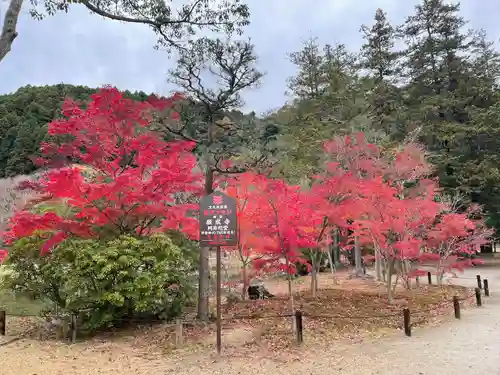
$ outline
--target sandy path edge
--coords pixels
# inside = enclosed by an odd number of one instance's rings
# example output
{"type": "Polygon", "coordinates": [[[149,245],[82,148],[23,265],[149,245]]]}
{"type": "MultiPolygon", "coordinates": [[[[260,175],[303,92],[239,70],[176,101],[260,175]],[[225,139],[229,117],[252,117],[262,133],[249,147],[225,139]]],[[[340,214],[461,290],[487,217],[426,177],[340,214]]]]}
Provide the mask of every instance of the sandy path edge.
{"type": "MultiPolygon", "coordinates": [[[[150,361],[135,357],[130,353],[111,353],[100,350],[85,350],[65,345],[45,346],[44,353],[36,343],[22,341],[0,348],[3,363],[0,367],[0,375],[84,375],[88,374],[159,375],[171,374],[182,375],[200,374],[235,375],[239,374],[266,375],[294,374],[315,375],[335,374],[340,375],[358,374],[363,375],[500,375],[500,269],[481,269],[479,273],[490,281],[491,297],[485,299],[484,307],[478,308],[472,307],[462,311],[462,321],[451,319],[439,326],[415,330],[411,339],[402,334],[381,340],[346,346],[337,342],[329,346],[307,351],[291,357],[288,363],[267,358],[231,358],[225,355],[220,361],[210,357],[176,358],[162,358],[152,357],[150,361]]],[[[475,273],[480,270],[471,270],[466,272],[463,279],[454,279],[453,283],[475,287],[475,273]]]]}

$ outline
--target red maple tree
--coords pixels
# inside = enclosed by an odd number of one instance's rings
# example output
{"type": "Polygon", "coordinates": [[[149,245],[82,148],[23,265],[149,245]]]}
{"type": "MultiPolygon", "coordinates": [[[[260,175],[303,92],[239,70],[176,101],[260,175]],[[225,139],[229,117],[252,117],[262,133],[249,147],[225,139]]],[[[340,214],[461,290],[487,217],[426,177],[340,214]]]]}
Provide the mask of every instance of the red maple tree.
{"type": "MultiPolygon", "coordinates": [[[[318,247],[310,250],[312,273],[311,287],[314,296],[318,286],[317,276],[320,266],[319,262],[325,253],[327,254],[334,282],[337,283],[334,268],[334,260],[330,253],[329,245],[333,242],[338,246],[339,244],[332,238],[337,238],[340,233],[346,233],[349,229],[353,219],[357,217],[355,211],[355,206],[353,201],[357,187],[358,181],[357,177],[349,170],[344,169],[340,163],[336,162],[329,162],[322,174],[313,177],[313,183],[310,190],[307,191],[309,203],[314,214],[315,220],[311,224],[314,229],[314,233],[318,247]],[[322,216],[322,220],[317,219],[322,216]]],[[[349,248],[349,245],[345,244],[344,249],[349,248]]]]}
{"type": "Polygon", "coordinates": [[[188,212],[197,209],[196,205],[185,203],[185,195],[196,195],[201,192],[199,176],[193,172],[196,165],[196,158],[191,152],[195,144],[188,142],[167,142],[149,128],[155,111],[175,104],[178,97],[174,97],[167,101],[140,102],[125,98],[119,91],[113,88],[104,88],[92,96],[85,109],[70,99],[63,104],[63,118],[53,121],[48,125],[48,132],[56,140],[42,146],[43,159],[39,160],[50,168],[37,183],[30,184],[41,196],[40,201],[50,201],[66,205],[73,213],[67,217],[50,212],[40,214],[25,210],[16,213],[11,220],[7,236],[10,241],[42,231],[48,236],[41,253],[49,251],[52,247],[69,236],[98,237],[128,233],[146,235],[159,228],[180,230],[190,236],[197,236],[197,219],[188,212]],[[54,169],[54,162],[58,163],[54,169]]]}
{"type": "Polygon", "coordinates": [[[263,192],[260,190],[265,187],[266,177],[251,172],[247,172],[237,175],[232,175],[226,178],[227,188],[226,190],[227,194],[236,199],[238,223],[238,237],[239,241],[236,247],[224,249],[230,251],[236,251],[238,259],[241,265],[241,274],[242,288],[241,293],[242,299],[246,298],[249,284],[254,274],[251,268],[254,262],[264,257],[264,255],[256,250],[263,247],[267,239],[262,239],[255,233],[262,214],[259,200],[253,199],[263,192]]]}
{"type": "Polygon", "coordinates": [[[396,286],[398,278],[402,280],[405,286],[409,287],[410,278],[414,276],[412,266],[424,250],[424,241],[425,229],[431,225],[439,211],[439,204],[434,201],[434,195],[430,193],[402,199],[399,194],[399,189],[379,178],[364,182],[364,215],[357,221],[359,237],[373,244],[376,252],[380,256],[384,266],[389,299],[391,296],[392,283],[391,278],[393,270],[396,270],[396,286]]]}
{"type": "Polygon", "coordinates": [[[309,202],[308,195],[301,191],[300,187],[288,185],[285,181],[272,179],[268,179],[262,182],[263,186],[252,198],[260,208],[259,217],[255,224],[255,234],[263,239],[262,245],[256,250],[265,256],[253,262],[255,267],[266,272],[283,271],[288,275],[288,289],[291,307],[291,311],[295,310],[291,275],[296,273],[296,264],[300,263],[309,266],[301,250],[305,248],[314,248],[318,246],[314,229],[318,226],[317,221],[322,222],[323,216],[313,210],[313,206],[309,202]]]}
{"type": "Polygon", "coordinates": [[[471,257],[479,251],[481,246],[487,244],[490,238],[493,234],[494,230],[486,227],[483,217],[481,207],[474,205],[470,206],[466,212],[458,212],[448,204],[443,204],[442,211],[436,218],[434,223],[427,232],[426,245],[428,252],[421,255],[420,262],[431,262],[435,263],[435,272],[439,283],[441,283],[444,275],[456,271],[460,271],[475,264],[483,263],[481,260],[474,259],[471,257]]]}

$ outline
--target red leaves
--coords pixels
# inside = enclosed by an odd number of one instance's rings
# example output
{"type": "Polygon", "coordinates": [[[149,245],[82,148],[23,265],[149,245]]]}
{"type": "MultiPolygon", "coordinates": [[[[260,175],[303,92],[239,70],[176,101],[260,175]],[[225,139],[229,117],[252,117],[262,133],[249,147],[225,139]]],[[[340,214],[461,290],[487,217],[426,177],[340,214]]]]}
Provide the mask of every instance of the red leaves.
{"type": "Polygon", "coordinates": [[[43,255],[49,253],[52,248],[69,237],[67,233],[63,232],[57,232],[57,233],[50,237],[42,246],[41,251],[41,255],[43,255]]]}
{"type": "Polygon", "coordinates": [[[75,161],[80,164],[49,170],[35,187],[41,193],[57,204],[67,206],[72,213],[69,217],[62,217],[52,212],[41,215],[25,212],[18,213],[11,221],[10,238],[14,239],[30,235],[35,231],[49,231],[54,234],[45,244],[42,252],[46,251],[70,235],[77,236],[99,235],[105,227],[115,233],[133,233],[144,235],[159,227],[182,230],[191,236],[196,236],[196,220],[187,212],[194,207],[188,204],[190,199],[200,191],[200,176],[193,173],[197,159],[191,152],[194,146],[193,142],[166,142],[155,133],[148,130],[156,106],[163,110],[174,105],[177,98],[168,100],[153,99],[151,103],[125,99],[117,89],[105,88],[93,96],[86,109],[80,109],[75,101],[67,101],[63,107],[63,113],[67,118],[54,121],[48,125],[49,134],[56,136],[62,143],[45,144],[41,148],[48,166],[58,162],[75,161]]]}
{"type": "Polygon", "coordinates": [[[229,181],[228,194],[237,199],[240,237],[240,253],[247,257],[252,255],[254,267],[260,271],[269,272],[283,271],[293,273],[295,272],[295,262],[306,263],[302,257],[301,248],[317,247],[317,234],[316,230],[323,219],[322,213],[316,209],[311,196],[301,191],[299,187],[289,185],[281,180],[275,180],[251,173],[247,173],[232,177],[229,181]]]}
{"type": "MultiPolygon", "coordinates": [[[[481,221],[474,222],[467,218],[467,214],[442,214],[446,207],[434,199],[438,194],[436,182],[426,178],[432,168],[425,162],[425,154],[419,145],[410,144],[391,155],[383,156],[376,146],[369,144],[361,133],[353,137],[339,138],[325,144],[330,160],[323,173],[314,177],[314,183],[311,189],[301,189],[281,181],[248,174],[232,181],[232,185],[228,190],[232,195],[240,197],[245,203],[239,208],[246,213],[241,215],[240,221],[245,223],[241,232],[242,243],[263,258],[253,261],[257,268],[268,271],[284,270],[294,272],[294,262],[304,262],[300,248],[321,249],[330,241],[329,234],[332,228],[351,231],[351,238],[357,236],[362,245],[375,245],[374,257],[422,262],[431,261],[439,262],[458,252],[471,251],[484,242],[491,233],[482,229],[481,221]],[[447,244],[448,252],[443,254],[443,243],[447,244]],[[460,237],[460,241],[451,240],[460,237]]],[[[460,268],[470,265],[470,261],[460,261],[450,258],[445,269],[460,268]]],[[[417,276],[416,271],[409,269],[403,278],[417,276]]],[[[343,249],[352,248],[350,244],[343,249]]]]}
{"type": "MultiPolygon", "coordinates": [[[[237,199],[239,223],[240,255],[247,258],[252,254],[258,257],[253,264],[260,269],[279,269],[294,273],[295,262],[305,263],[300,249],[324,249],[330,240],[330,233],[333,228],[357,236],[361,244],[374,244],[376,257],[423,261],[427,255],[444,259],[461,252],[472,253],[492,235],[479,218],[481,213],[476,208],[464,213],[453,212],[446,205],[436,202],[437,184],[428,177],[432,168],[425,162],[425,154],[419,145],[410,144],[390,154],[382,152],[360,133],[350,137],[337,138],[324,144],[328,159],[323,172],[313,178],[313,186],[307,190],[281,181],[250,173],[227,177],[217,176],[218,182],[228,182],[227,193],[237,199]]],[[[38,192],[45,203],[65,206],[65,213],[48,212],[39,215],[28,211],[18,212],[12,219],[7,237],[11,240],[31,235],[36,231],[48,234],[42,252],[48,251],[69,236],[89,237],[130,233],[145,235],[158,230],[180,230],[193,239],[198,237],[197,207],[193,199],[202,193],[201,176],[194,173],[197,163],[192,142],[167,142],[148,127],[158,113],[174,127],[179,118],[175,110],[177,102],[184,99],[180,94],[167,99],[153,97],[145,103],[124,98],[115,88],[105,88],[93,96],[84,110],[75,101],[67,101],[62,108],[65,118],[50,122],[48,131],[57,141],[42,146],[41,151],[46,165],[58,166],[48,171],[38,182],[24,186],[38,192]]],[[[451,259],[454,268],[459,268],[471,263],[451,259]]],[[[217,166],[225,170],[231,167],[228,161],[217,166]]]]}
{"type": "Polygon", "coordinates": [[[0,249],[0,265],[5,260],[8,255],[8,251],[4,249],[0,249]]]}
{"type": "MultiPolygon", "coordinates": [[[[476,251],[480,245],[485,243],[492,232],[485,229],[484,224],[481,220],[471,220],[472,214],[447,213],[447,206],[437,202],[434,198],[438,195],[437,184],[426,177],[433,171],[425,159],[425,151],[420,145],[408,144],[392,154],[383,155],[376,146],[369,144],[362,134],[358,134],[353,137],[341,137],[325,143],[325,150],[329,155],[330,161],[323,175],[315,178],[316,184],[312,189],[313,193],[323,196],[328,203],[323,205],[323,211],[329,220],[329,224],[338,227],[349,227],[354,231],[352,235],[357,236],[362,244],[374,243],[376,250],[376,257],[427,261],[447,259],[451,255],[465,252],[470,253],[476,251]],[[346,220],[353,223],[346,226],[346,220]]],[[[458,261],[453,264],[454,268],[467,266],[468,262],[458,261]]],[[[473,210],[478,218],[477,210],[473,210]]]]}

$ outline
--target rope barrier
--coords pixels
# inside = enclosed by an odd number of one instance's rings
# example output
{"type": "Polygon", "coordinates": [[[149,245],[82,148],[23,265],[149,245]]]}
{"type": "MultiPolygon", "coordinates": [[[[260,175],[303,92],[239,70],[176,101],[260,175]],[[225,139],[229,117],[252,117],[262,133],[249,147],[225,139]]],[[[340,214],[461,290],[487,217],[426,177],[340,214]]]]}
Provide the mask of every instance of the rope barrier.
{"type": "MultiPolygon", "coordinates": [[[[315,319],[375,319],[395,317],[401,315],[400,311],[393,313],[357,316],[350,315],[326,314],[312,314],[307,312],[303,312],[303,316],[308,318],[315,319]]],[[[233,315],[226,318],[222,318],[223,321],[253,319],[264,319],[287,318],[294,317],[296,313],[285,313],[287,314],[247,315],[233,315]]],[[[114,322],[146,324],[163,323],[168,323],[168,320],[158,319],[122,318],[117,318],[114,322]]],[[[435,306],[427,309],[416,310],[412,310],[412,315],[417,315],[429,312],[434,310],[440,305],[437,302],[435,306]]],[[[10,314],[7,312],[8,317],[25,317],[42,318],[38,315],[30,314],[10,314]]],[[[458,298],[459,301],[465,301],[475,296],[474,293],[458,298]]],[[[203,321],[195,319],[190,320],[183,320],[183,323],[187,324],[194,323],[199,323],[203,321]]],[[[90,311],[87,308],[84,312],[90,311]]],[[[175,322],[170,325],[175,325],[175,322]]]]}
{"type": "MultiPolygon", "coordinates": [[[[418,320],[420,315],[438,310],[442,307],[449,307],[444,304],[453,301],[453,306],[455,314],[455,318],[460,319],[460,306],[458,302],[469,300],[475,296],[477,305],[481,307],[480,288],[475,288],[474,293],[469,293],[460,297],[454,296],[452,301],[441,301],[436,303],[431,307],[424,309],[410,311],[409,306],[402,306],[402,310],[392,313],[368,315],[315,314],[298,310],[292,313],[270,314],[259,315],[255,314],[242,315],[240,314],[230,315],[222,319],[222,321],[231,321],[255,319],[261,320],[266,319],[295,318],[298,329],[297,334],[297,340],[299,344],[303,341],[303,325],[302,321],[303,317],[310,319],[351,320],[365,320],[391,318],[403,318],[402,326],[407,336],[411,336],[411,328],[425,321],[425,319],[418,320]],[[418,317],[416,321],[411,322],[411,316],[418,317]]],[[[208,322],[204,322],[196,319],[186,320],[177,319],[175,323],[164,319],[149,317],[141,318],[131,317],[127,318],[116,319],[111,322],[117,326],[120,324],[135,324],[139,326],[144,325],[151,326],[155,324],[160,324],[164,327],[176,327],[176,346],[178,340],[182,341],[182,327],[187,325],[214,324],[214,318],[208,322]]],[[[6,317],[30,318],[45,319],[50,324],[54,322],[48,314],[44,316],[33,314],[8,314],[8,312],[0,310],[0,332],[5,337],[6,317]]],[[[76,314],[66,313],[66,318],[70,316],[71,320],[70,326],[72,334],[71,342],[76,342],[77,331],[78,327],[78,315],[92,310],[90,309],[85,309],[76,314]]],[[[30,336],[34,332],[40,328],[32,328],[16,337],[0,343],[0,347],[7,345],[30,336]]],[[[489,297],[489,291],[487,281],[485,279],[485,295],[489,297]]],[[[473,280],[477,279],[480,284],[480,276],[474,278],[461,278],[473,280]]],[[[60,323],[53,325],[56,326],[62,324],[60,323]]]]}

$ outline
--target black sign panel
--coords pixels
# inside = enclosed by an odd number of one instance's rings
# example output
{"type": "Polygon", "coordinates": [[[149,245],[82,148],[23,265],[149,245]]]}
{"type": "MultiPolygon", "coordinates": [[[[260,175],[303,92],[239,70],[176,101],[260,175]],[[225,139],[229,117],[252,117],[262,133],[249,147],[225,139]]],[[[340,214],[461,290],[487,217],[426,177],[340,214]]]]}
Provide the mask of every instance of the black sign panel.
{"type": "Polygon", "coordinates": [[[216,192],[204,197],[200,202],[200,241],[202,245],[221,246],[234,246],[238,244],[237,215],[237,207],[235,199],[227,195],[220,192],[216,192]]]}

